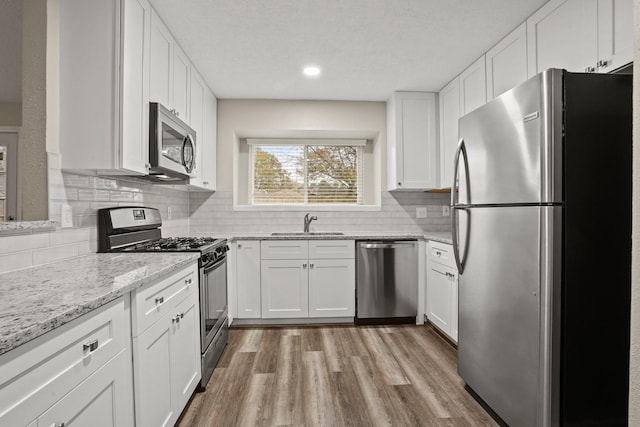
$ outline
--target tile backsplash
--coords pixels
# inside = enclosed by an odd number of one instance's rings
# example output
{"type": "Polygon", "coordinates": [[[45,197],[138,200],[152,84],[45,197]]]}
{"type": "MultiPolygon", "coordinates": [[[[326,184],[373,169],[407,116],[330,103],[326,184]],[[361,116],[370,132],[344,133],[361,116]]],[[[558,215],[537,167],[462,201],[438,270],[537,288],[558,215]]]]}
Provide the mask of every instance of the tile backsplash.
{"type": "MultiPolygon", "coordinates": [[[[59,155],[49,154],[48,160],[49,206],[49,218],[61,225],[61,209],[65,204],[71,207],[73,227],[38,233],[0,235],[0,273],[50,263],[63,259],[96,252],[97,248],[97,211],[102,208],[117,206],[147,206],[159,208],[163,219],[162,236],[231,234],[240,232],[302,231],[303,211],[260,211],[234,210],[232,191],[219,191],[215,193],[189,192],[174,186],[155,184],[132,177],[119,177],[109,178],[76,174],[60,171],[59,155]]],[[[418,233],[450,230],[450,218],[442,216],[442,206],[449,203],[449,193],[401,192],[394,193],[382,192],[380,211],[318,211],[308,210],[319,217],[310,227],[315,231],[347,231],[362,232],[373,231],[418,233]],[[416,218],[417,207],[427,208],[427,218],[416,218]]]]}
{"type": "MultiPolygon", "coordinates": [[[[450,217],[442,216],[442,205],[449,205],[450,193],[400,192],[382,192],[380,211],[314,211],[312,207],[307,210],[319,218],[311,224],[312,231],[344,231],[363,232],[372,231],[421,233],[427,231],[450,231],[450,217]],[[416,207],[427,207],[427,218],[416,218],[416,207]]],[[[190,193],[189,232],[194,235],[203,235],[219,233],[247,232],[302,231],[305,211],[234,211],[232,191],[219,191],[212,195],[201,193],[190,193]]]]}

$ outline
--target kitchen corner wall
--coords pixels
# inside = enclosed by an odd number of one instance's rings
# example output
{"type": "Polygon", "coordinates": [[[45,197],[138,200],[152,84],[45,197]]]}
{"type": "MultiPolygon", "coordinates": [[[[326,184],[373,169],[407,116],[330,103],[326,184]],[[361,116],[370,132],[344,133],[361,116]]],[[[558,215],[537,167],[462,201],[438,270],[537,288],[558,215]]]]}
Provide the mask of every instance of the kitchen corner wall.
{"type": "MultiPolygon", "coordinates": [[[[379,211],[314,211],[312,206],[307,209],[319,218],[311,224],[312,231],[375,232],[401,232],[422,233],[426,231],[451,231],[450,218],[442,216],[442,206],[449,204],[450,193],[400,192],[381,192],[381,207],[379,211]],[[427,218],[416,218],[416,207],[427,207],[427,218]]],[[[233,211],[232,191],[219,191],[212,195],[201,193],[190,193],[190,234],[197,235],[231,234],[249,232],[302,231],[305,211],[233,211]]]]}

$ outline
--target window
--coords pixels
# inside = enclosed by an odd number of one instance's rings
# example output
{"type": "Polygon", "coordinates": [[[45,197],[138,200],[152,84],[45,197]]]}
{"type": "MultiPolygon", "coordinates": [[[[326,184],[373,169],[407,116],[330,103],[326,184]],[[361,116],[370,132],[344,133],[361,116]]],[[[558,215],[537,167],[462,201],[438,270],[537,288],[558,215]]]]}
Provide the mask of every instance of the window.
{"type": "Polygon", "coordinates": [[[363,184],[363,150],[366,140],[289,140],[247,139],[250,146],[250,163],[248,184],[249,204],[256,205],[272,204],[285,205],[293,204],[304,205],[335,204],[352,205],[362,205],[364,197],[363,184]]]}

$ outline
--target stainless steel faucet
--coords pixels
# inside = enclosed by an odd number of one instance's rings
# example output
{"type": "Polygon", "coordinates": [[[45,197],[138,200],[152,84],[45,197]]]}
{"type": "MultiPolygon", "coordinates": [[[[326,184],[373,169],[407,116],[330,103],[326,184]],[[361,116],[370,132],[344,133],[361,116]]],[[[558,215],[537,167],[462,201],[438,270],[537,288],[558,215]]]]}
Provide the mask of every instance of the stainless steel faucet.
{"type": "Polygon", "coordinates": [[[308,233],[309,232],[309,228],[311,221],[316,220],[317,220],[317,216],[310,216],[310,213],[307,213],[304,218],[304,233],[308,233]]]}

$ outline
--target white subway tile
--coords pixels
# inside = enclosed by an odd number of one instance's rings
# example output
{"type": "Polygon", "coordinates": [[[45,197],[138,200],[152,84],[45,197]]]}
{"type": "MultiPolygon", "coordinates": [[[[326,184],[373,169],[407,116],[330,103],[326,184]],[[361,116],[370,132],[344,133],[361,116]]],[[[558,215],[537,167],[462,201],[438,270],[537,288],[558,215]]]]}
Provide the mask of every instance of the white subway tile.
{"type": "Polygon", "coordinates": [[[4,255],[0,255],[0,273],[3,273],[17,270],[28,267],[32,265],[32,251],[27,251],[25,252],[18,252],[4,255]]]}
{"type": "Polygon", "coordinates": [[[55,233],[38,233],[36,234],[32,234],[0,237],[0,254],[18,252],[49,247],[50,235],[55,233]]]}
{"type": "Polygon", "coordinates": [[[57,246],[81,242],[85,242],[89,241],[90,237],[90,233],[89,228],[79,228],[75,229],[60,229],[55,233],[51,233],[50,238],[50,246],[57,246]]]}

